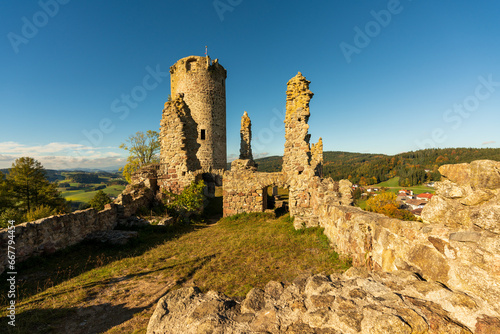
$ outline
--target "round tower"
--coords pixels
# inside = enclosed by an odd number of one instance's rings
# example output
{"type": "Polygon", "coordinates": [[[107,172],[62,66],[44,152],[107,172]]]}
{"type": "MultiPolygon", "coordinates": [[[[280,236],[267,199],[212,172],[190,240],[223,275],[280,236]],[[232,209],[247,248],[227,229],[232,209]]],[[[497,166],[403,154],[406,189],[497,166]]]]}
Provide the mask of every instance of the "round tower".
{"type": "Polygon", "coordinates": [[[181,59],[170,67],[171,81],[171,93],[172,99],[180,93],[184,93],[184,100],[190,110],[192,117],[197,125],[198,136],[197,141],[200,145],[197,155],[203,170],[208,171],[212,169],[225,169],[227,161],[226,156],[226,107],[225,80],[228,72],[219,64],[217,58],[212,62],[210,57],[190,56],[181,59]]]}

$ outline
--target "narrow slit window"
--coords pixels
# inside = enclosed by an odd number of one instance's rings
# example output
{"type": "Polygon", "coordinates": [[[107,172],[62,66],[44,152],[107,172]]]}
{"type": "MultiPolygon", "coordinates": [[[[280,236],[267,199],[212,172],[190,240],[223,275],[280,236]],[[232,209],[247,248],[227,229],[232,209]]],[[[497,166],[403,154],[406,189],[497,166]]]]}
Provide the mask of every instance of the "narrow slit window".
{"type": "Polygon", "coordinates": [[[205,140],[206,138],[206,134],[205,130],[206,131],[205,129],[201,129],[201,131],[200,136],[201,140],[205,140]]]}

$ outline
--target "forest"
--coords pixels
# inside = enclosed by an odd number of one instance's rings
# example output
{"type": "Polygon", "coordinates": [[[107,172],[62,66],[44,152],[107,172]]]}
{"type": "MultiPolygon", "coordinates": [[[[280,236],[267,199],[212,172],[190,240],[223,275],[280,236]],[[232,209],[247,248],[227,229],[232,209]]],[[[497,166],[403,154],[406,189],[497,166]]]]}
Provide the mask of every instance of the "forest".
{"type": "MultiPolygon", "coordinates": [[[[438,170],[440,166],[445,164],[468,163],[475,160],[486,159],[500,161],[500,149],[488,148],[447,148],[445,149],[428,149],[403,153],[392,156],[381,154],[351,153],[347,152],[331,151],[324,152],[323,177],[330,177],[335,180],[348,179],[354,184],[358,184],[362,186],[380,183],[396,176],[400,177],[399,186],[412,186],[428,182],[439,180],[441,176],[438,170]]],[[[264,172],[281,171],[282,157],[274,156],[255,160],[259,164],[258,170],[264,172]]]]}

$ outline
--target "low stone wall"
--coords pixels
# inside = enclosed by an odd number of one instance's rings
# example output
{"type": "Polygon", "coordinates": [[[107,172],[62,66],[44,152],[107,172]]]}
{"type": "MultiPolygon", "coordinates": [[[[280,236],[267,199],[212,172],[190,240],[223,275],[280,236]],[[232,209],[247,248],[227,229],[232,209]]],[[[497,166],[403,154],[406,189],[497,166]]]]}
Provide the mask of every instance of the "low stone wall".
{"type": "Polygon", "coordinates": [[[266,209],[267,195],[267,187],[272,186],[285,187],[284,178],[283,174],[278,172],[274,173],[266,173],[256,172],[252,169],[246,169],[242,168],[224,172],[223,180],[223,214],[226,216],[246,212],[262,212],[266,209]]]}
{"type": "MultiPolygon", "coordinates": [[[[121,194],[114,203],[106,205],[105,209],[99,212],[94,209],[88,209],[74,212],[69,214],[53,216],[21,224],[15,226],[15,241],[16,263],[24,261],[31,257],[48,254],[75,244],[84,240],[86,236],[94,232],[112,230],[120,219],[124,219],[135,214],[139,207],[149,206],[154,196],[150,189],[138,187],[134,190],[129,188],[129,192],[121,194]]],[[[5,271],[8,261],[8,246],[9,236],[8,229],[0,229],[0,274],[5,271]]]]}
{"type": "Polygon", "coordinates": [[[403,221],[364,211],[358,208],[342,206],[329,206],[320,216],[320,223],[325,229],[325,233],[331,241],[337,252],[352,257],[354,267],[366,267],[370,270],[392,272],[399,270],[406,270],[417,273],[425,280],[439,282],[452,289],[461,291],[486,302],[491,308],[491,315],[500,316],[500,245],[500,237],[485,231],[457,231],[440,224],[431,224],[403,221]]]}
{"type": "Polygon", "coordinates": [[[470,164],[450,165],[443,166],[439,169],[445,180],[438,182],[436,194],[422,212],[425,222],[403,221],[364,211],[359,208],[337,205],[317,205],[314,211],[320,225],[325,228],[325,233],[339,253],[352,257],[354,266],[367,268],[374,271],[393,272],[399,270],[406,270],[417,273],[426,280],[439,282],[452,289],[457,290],[484,301],[489,305],[493,316],[500,317],[500,236],[498,232],[500,228],[499,210],[500,196],[500,163],[488,161],[477,161],[470,164]]]}

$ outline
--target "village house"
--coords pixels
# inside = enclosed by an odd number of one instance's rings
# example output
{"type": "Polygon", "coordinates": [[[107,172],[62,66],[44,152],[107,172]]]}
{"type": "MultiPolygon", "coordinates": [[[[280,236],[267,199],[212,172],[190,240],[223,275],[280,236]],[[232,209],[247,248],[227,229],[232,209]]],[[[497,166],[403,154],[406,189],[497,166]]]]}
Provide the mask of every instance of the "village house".
{"type": "Polygon", "coordinates": [[[433,194],[426,192],[427,193],[423,193],[416,196],[416,199],[419,200],[429,201],[433,196],[433,194]]]}
{"type": "Polygon", "coordinates": [[[405,201],[405,205],[408,209],[413,210],[418,209],[422,209],[427,203],[427,201],[425,200],[411,199],[409,199],[405,201]]]}

